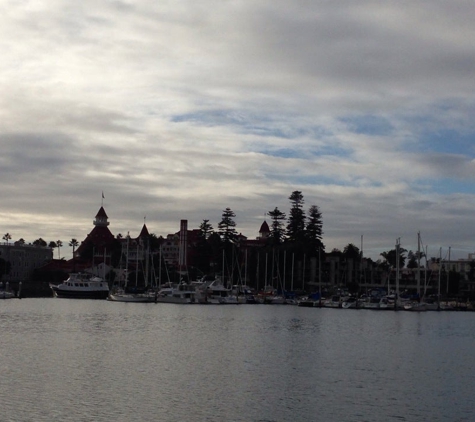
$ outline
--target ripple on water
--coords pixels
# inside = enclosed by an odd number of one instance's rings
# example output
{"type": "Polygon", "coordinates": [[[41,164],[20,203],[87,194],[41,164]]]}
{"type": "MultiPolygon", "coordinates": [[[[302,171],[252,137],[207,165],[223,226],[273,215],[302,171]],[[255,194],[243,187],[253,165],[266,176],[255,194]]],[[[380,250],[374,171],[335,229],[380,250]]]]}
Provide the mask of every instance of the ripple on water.
{"type": "Polygon", "coordinates": [[[174,421],[301,421],[316,420],[339,421],[422,420],[472,420],[471,398],[475,383],[467,369],[475,365],[472,319],[475,315],[429,313],[423,316],[406,313],[312,309],[289,306],[179,306],[163,304],[124,304],[101,301],[84,301],[45,299],[7,301],[0,309],[0,328],[2,332],[2,351],[0,387],[4,395],[2,415],[8,421],[136,421],[151,420],[174,421]]]}

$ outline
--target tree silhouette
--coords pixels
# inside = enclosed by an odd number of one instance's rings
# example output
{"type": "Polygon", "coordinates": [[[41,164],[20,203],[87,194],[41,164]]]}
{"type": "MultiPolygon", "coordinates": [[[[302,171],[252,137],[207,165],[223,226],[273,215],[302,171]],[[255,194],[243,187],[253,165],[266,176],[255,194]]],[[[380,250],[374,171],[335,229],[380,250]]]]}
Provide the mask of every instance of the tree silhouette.
{"type": "Polygon", "coordinates": [[[11,236],[8,232],[3,236],[3,240],[5,240],[8,246],[9,243],[9,240],[13,239],[12,238],[11,236]]]}
{"type": "Polygon", "coordinates": [[[204,219],[199,228],[200,230],[200,235],[202,239],[207,240],[211,234],[212,234],[214,229],[207,219],[204,219]]]}
{"type": "Polygon", "coordinates": [[[37,246],[46,247],[47,245],[46,241],[44,241],[41,237],[37,239],[33,242],[33,245],[37,246]]]}
{"type": "Polygon", "coordinates": [[[62,241],[61,240],[57,240],[56,243],[58,250],[58,259],[61,259],[60,253],[60,249],[63,245],[62,241]]]}
{"type": "Polygon", "coordinates": [[[283,221],[284,221],[286,217],[285,213],[281,212],[276,206],[273,211],[269,211],[267,214],[271,217],[272,222],[270,232],[271,238],[274,244],[279,244],[283,241],[285,234],[284,229],[284,225],[283,221]]]}
{"type": "MultiPolygon", "coordinates": [[[[385,260],[390,267],[396,268],[397,264],[397,256],[396,249],[391,249],[393,250],[383,252],[380,254],[385,260]]],[[[407,252],[406,249],[399,247],[399,268],[400,268],[404,267],[405,259],[404,253],[407,252]]]]}
{"type": "Polygon", "coordinates": [[[79,244],[79,242],[74,238],[73,237],[69,243],[69,247],[70,245],[73,249],[73,262],[74,272],[75,270],[75,252],[76,248],[79,244]]]}
{"type": "Polygon", "coordinates": [[[222,214],[222,219],[218,226],[219,232],[222,238],[225,243],[229,243],[235,241],[237,234],[235,228],[236,224],[234,220],[235,214],[230,208],[226,208],[222,214]]]}
{"type": "Polygon", "coordinates": [[[291,203],[291,207],[287,227],[287,240],[291,242],[303,242],[305,239],[305,219],[306,221],[305,213],[303,210],[304,199],[301,191],[293,191],[289,198],[291,203]]]}
{"type": "Polygon", "coordinates": [[[323,230],[322,229],[323,225],[322,220],[322,215],[318,206],[312,205],[309,210],[308,216],[308,220],[306,228],[306,237],[310,247],[310,251],[317,249],[323,249],[324,247],[322,241],[323,230]]]}

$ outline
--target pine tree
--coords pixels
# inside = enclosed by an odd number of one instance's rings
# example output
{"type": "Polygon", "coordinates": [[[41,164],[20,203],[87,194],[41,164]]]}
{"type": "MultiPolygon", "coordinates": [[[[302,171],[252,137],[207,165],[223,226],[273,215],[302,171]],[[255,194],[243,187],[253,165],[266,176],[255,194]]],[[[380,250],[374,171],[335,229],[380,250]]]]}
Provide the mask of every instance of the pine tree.
{"type": "Polygon", "coordinates": [[[273,211],[269,211],[267,214],[270,216],[272,221],[270,233],[271,238],[274,244],[280,244],[284,238],[285,233],[284,232],[284,225],[283,221],[284,221],[286,217],[285,213],[281,212],[276,206],[273,211]]]}
{"type": "Polygon", "coordinates": [[[288,219],[287,230],[287,240],[291,242],[303,242],[305,239],[305,225],[306,217],[303,208],[304,203],[304,199],[301,191],[293,191],[289,198],[291,205],[290,214],[288,219]]]}
{"type": "Polygon", "coordinates": [[[234,220],[235,214],[230,208],[226,208],[223,212],[221,221],[218,225],[219,234],[225,243],[233,242],[237,237],[237,233],[235,228],[236,224],[234,220]]]}
{"type": "Polygon", "coordinates": [[[212,234],[214,229],[207,219],[204,219],[199,228],[200,230],[200,235],[202,239],[207,240],[211,234],[212,234]]]}
{"type": "Polygon", "coordinates": [[[310,247],[315,249],[320,248],[324,248],[322,241],[323,230],[322,229],[323,224],[322,221],[322,215],[318,206],[312,205],[309,210],[308,215],[308,220],[306,228],[306,234],[308,242],[310,247]]]}

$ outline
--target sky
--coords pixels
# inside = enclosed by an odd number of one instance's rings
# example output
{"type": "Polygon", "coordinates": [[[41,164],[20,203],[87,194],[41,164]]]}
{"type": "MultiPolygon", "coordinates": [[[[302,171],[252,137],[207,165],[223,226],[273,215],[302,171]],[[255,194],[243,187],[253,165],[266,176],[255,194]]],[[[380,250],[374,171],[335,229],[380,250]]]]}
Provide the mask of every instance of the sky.
{"type": "Polygon", "coordinates": [[[288,216],[292,191],[302,191],[305,210],[316,204],[322,213],[325,250],[342,249],[350,242],[363,249],[364,255],[378,260],[380,253],[394,248],[397,238],[404,249],[416,251],[418,231],[429,256],[446,256],[450,246],[452,257],[465,258],[475,250],[475,82],[475,3],[471,0],[434,1],[319,0],[128,1],[0,0],[0,233],[10,233],[13,240],[83,240],[93,227],[93,220],[103,201],[112,232],[137,236],[145,220],[150,232],[163,236],[179,231],[180,219],[187,219],[190,230],[207,218],[216,230],[225,207],[234,210],[237,232],[254,239],[267,213],[277,207],[288,216]]]}

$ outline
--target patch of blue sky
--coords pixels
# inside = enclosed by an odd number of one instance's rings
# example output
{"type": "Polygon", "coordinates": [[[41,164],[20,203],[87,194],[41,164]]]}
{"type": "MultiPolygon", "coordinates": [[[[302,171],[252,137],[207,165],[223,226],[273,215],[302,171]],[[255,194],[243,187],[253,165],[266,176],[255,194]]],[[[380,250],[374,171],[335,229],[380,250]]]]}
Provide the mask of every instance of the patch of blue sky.
{"type": "Polygon", "coordinates": [[[281,173],[283,174],[270,174],[269,177],[275,180],[296,185],[306,186],[311,185],[337,185],[341,186],[343,184],[337,180],[325,176],[319,175],[308,175],[295,173],[293,174],[281,173]]]}
{"type": "Polygon", "coordinates": [[[342,179],[316,174],[311,175],[307,174],[300,174],[296,173],[291,175],[287,174],[276,175],[272,175],[272,179],[279,179],[283,181],[292,183],[296,185],[306,186],[313,185],[348,187],[359,187],[363,186],[367,188],[377,188],[382,186],[382,183],[375,181],[362,180],[361,178],[347,179],[342,179]]]}
{"type": "Polygon", "coordinates": [[[346,124],[348,130],[354,133],[367,135],[374,136],[386,136],[390,135],[393,131],[393,127],[389,120],[383,117],[374,115],[364,115],[362,116],[353,116],[343,117],[339,119],[342,123],[346,124]]]}
{"type": "Polygon", "coordinates": [[[457,194],[475,194],[475,185],[473,181],[467,180],[462,180],[447,178],[437,179],[419,181],[421,185],[419,189],[426,193],[431,193],[444,195],[457,194]]]}
{"type": "Polygon", "coordinates": [[[269,149],[258,151],[261,153],[269,156],[283,158],[305,158],[306,154],[301,150],[288,148],[282,148],[278,149],[269,149]]]}
{"type": "Polygon", "coordinates": [[[421,152],[427,151],[443,153],[457,154],[475,156],[475,132],[467,133],[461,133],[453,129],[443,129],[435,131],[424,130],[417,135],[417,141],[410,146],[410,150],[421,152]]]}
{"type": "Polygon", "coordinates": [[[306,126],[297,126],[292,122],[283,121],[276,117],[264,115],[255,115],[240,111],[226,110],[208,110],[194,113],[190,113],[173,116],[170,121],[178,123],[189,122],[200,125],[209,126],[232,126],[239,127],[243,133],[252,134],[267,137],[273,137],[287,139],[301,138],[305,137],[319,139],[333,134],[325,127],[316,125],[306,126]]]}
{"type": "Polygon", "coordinates": [[[321,139],[330,136],[331,134],[328,130],[323,127],[318,126],[304,127],[296,127],[292,125],[269,120],[267,125],[263,125],[261,121],[259,125],[247,124],[249,125],[243,125],[244,132],[267,137],[273,137],[285,139],[300,139],[304,138],[315,139],[321,139]]]}
{"type": "Polygon", "coordinates": [[[179,122],[177,123],[187,122],[198,123],[204,125],[209,126],[234,125],[241,124],[242,120],[236,113],[230,113],[223,110],[212,110],[208,111],[204,111],[200,112],[183,114],[172,117],[172,122],[179,122]]]}
{"type": "Polygon", "coordinates": [[[335,156],[343,158],[349,158],[353,153],[353,149],[344,148],[340,146],[335,143],[327,143],[318,148],[313,150],[313,154],[317,156],[335,156]]]}
{"type": "Polygon", "coordinates": [[[312,148],[311,150],[304,148],[289,148],[291,147],[283,148],[264,148],[256,149],[256,152],[274,157],[287,158],[312,159],[316,157],[332,157],[347,158],[351,156],[352,152],[351,150],[345,149],[335,145],[323,145],[316,148],[312,148]]]}

